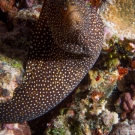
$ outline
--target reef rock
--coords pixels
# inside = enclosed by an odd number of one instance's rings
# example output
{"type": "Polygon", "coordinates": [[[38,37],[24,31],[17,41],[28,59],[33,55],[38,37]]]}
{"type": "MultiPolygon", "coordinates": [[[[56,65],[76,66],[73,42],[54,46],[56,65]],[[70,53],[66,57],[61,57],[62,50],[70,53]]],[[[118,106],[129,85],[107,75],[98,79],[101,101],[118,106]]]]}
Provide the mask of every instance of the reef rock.
{"type": "Polygon", "coordinates": [[[102,6],[100,10],[101,15],[104,23],[105,25],[105,31],[109,36],[115,35],[120,38],[123,39],[125,38],[130,39],[134,39],[135,37],[135,19],[134,15],[135,11],[135,0],[107,0],[102,6]]]}

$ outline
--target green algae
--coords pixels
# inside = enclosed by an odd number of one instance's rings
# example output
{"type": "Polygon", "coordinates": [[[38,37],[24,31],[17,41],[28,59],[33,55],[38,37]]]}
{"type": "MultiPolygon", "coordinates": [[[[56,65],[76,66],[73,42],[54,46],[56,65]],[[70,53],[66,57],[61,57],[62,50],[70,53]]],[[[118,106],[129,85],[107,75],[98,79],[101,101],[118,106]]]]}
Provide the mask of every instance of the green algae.
{"type": "Polygon", "coordinates": [[[0,60],[3,62],[8,63],[11,67],[15,68],[19,68],[22,69],[23,68],[23,64],[22,61],[14,59],[12,59],[1,54],[0,55],[0,60]]]}
{"type": "Polygon", "coordinates": [[[83,135],[82,128],[81,127],[81,123],[80,122],[76,120],[77,121],[75,121],[71,124],[69,128],[72,133],[72,135],[83,135]]]}
{"type": "Polygon", "coordinates": [[[65,129],[61,128],[54,128],[54,129],[47,131],[48,132],[44,134],[51,135],[65,135],[66,133],[65,129]]]}
{"type": "Polygon", "coordinates": [[[120,62],[118,58],[112,58],[107,61],[105,61],[104,66],[108,68],[109,69],[116,69],[120,64],[120,62]]]}

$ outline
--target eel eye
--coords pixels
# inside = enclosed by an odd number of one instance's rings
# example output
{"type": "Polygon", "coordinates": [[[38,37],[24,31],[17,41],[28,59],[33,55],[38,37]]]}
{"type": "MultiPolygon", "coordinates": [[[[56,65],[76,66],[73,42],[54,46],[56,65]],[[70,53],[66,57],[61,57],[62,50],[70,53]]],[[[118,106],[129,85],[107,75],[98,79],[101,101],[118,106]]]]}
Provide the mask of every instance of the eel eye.
{"type": "Polygon", "coordinates": [[[71,2],[72,7],[74,4],[75,6],[75,2],[71,2]]]}
{"type": "Polygon", "coordinates": [[[71,0],[70,3],[70,5],[74,6],[75,4],[74,0],[71,0]]]}

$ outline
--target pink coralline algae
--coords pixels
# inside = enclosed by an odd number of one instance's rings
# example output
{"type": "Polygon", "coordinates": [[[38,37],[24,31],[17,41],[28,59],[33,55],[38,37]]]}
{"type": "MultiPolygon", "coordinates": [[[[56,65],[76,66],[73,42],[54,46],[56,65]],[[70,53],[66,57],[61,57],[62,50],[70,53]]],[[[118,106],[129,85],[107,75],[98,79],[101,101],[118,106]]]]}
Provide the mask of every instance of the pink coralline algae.
{"type": "Polygon", "coordinates": [[[0,132],[0,135],[31,135],[31,131],[29,127],[25,121],[24,123],[20,124],[16,123],[12,124],[5,124],[4,123],[3,128],[0,132]]]}
{"type": "Polygon", "coordinates": [[[9,64],[8,64],[5,62],[0,61],[0,102],[4,102],[12,98],[14,90],[20,83],[21,85],[22,77],[23,73],[21,69],[13,67],[9,64]]]}
{"type": "Polygon", "coordinates": [[[26,0],[26,3],[28,7],[32,7],[32,6],[34,2],[34,0],[26,0]]]}
{"type": "Polygon", "coordinates": [[[131,91],[125,92],[122,93],[117,101],[116,106],[119,106],[120,105],[121,110],[122,108],[121,119],[125,119],[128,118],[134,120],[135,120],[135,111],[134,113],[135,109],[135,92],[134,94],[135,90],[135,86],[133,85],[131,85],[131,91]]]}
{"type": "Polygon", "coordinates": [[[26,3],[27,7],[32,7],[33,5],[35,0],[26,0],[26,3]]]}
{"type": "Polygon", "coordinates": [[[122,122],[120,122],[114,126],[114,127],[111,133],[109,134],[112,135],[135,135],[135,123],[133,122],[134,123],[129,123],[126,121],[122,122]]]}

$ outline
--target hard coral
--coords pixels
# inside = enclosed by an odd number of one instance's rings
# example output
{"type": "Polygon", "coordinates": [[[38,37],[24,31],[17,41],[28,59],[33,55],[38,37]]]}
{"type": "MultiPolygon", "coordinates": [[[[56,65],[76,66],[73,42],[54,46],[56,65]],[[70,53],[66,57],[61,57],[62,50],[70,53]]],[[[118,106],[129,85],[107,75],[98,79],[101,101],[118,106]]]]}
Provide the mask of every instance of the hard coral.
{"type": "Polygon", "coordinates": [[[32,6],[34,2],[34,0],[26,0],[27,5],[28,7],[32,7],[32,6]]]}
{"type": "Polygon", "coordinates": [[[123,110],[122,114],[121,115],[122,120],[123,119],[127,118],[127,114],[131,112],[133,109],[133,99],[132,101],[130,93],[126,93],[122,94],[117,103],[118,105],[120,103],[123,110]]]}
{"type": "Polygon", "coordinates": [[[35,0],[20,0],[19,5],[19,9],[32,7],[34,4],[35,0]]]}
{"type": "Polygon", "coordinates": [[[0,135],[31,135],[31,131],[29,127],[25,121],[24,123],[20,124],[16,123],[12,124],[5,124],[4,123],[3,128],[0,132],[0,135]]]}
{"type": "Polygon", "coordinates": [[[133,71],[129,71],[129,73],[122,78],[122,79],[118,81],[118,86],[117,86],[120,92],[121,91],[122,93],[117,101],[115,105],[116,109],[117,112],[121,114],[121,119],[124,119],[135,120],[135,84],[134,86],[135,82],[135,72],[133,71]]]}
{"type": "Polygon", "coordinates": [[[64,110],[66,111],[62,111],[62,114],[58,116],[58,117],[54,119],[52,124],[51,125],[52,127],[49,126],[48,130],[47,131],[47,135],[53,135],[57,133],[64,135],[78,134],[79,135],[85,134],[88,135],[108,135],[111,130],[114,123],[115,125],[118,121],[118,117],[117,113],[113,112],[111,112],[107,109],[105,107],[106,101],[107,100],[101,99],[105,97],[103,93],[95,91],[92,92],[88,90],[84,92],[84,91],[80,89],[81,88],[80,85],[76,91],[76,93],[73,97],[73,101],[72,104],[65,109],[64,107],[64,110]]]}
{"type": "MultiPolygon", "coordinates": [[[[17,86],[21,83],[22,79],[22,71],[18,68],[13,67],[9,64],[8,64],[5,62],[0,61],[0,91],[1,89],[0,96],[0,102],[4,102],[12,98],[13,94],[14,91],[17,86]]],[[[1,60],[1,56],[0,58],[1,60]]]]}
{"type": "Polygon", "coordinates": [[[105,97],[108,97],[110,92],[111,92],[112,88],[116,85],[116,82],[118,78],[118,74],[119,76],[117,69],[113,71],[105,70],[106,71],[98,70],[93,71],[95,70],[90,70],[89,72],[91,83],[91,93],[96,92],[103,94],[105,97]]]}
{"type": "Polygon", "coordinates": [[[132,123],[130,124],[126,121],[122,122],[120,122],[114,126],[113,130],[111,131],[110,135],[135,135],[135,123],[132,123]]]}
{"type": "Polygon", "coordinates": [[[100,11],[103,21],[104,22],[106,27],[110,30],[107,31],[112,34],[110,35],[118,35],[116,36],[124,40],[124,37],[130,39],[134,39],[135,35],[135,20],[134,16],[135,8],[135,1],[133,0],[115,0],[109,0],[105,3],[104,3],[100,11]]]}
{"type": "Polygon", "coordinates": [[[17,12],[18,9],[14,6],[15,4],[15,0],[1,0],[0,3],[0,8],[3,12],[7,12],[12,16],[14,16],[17,12]]]}
{"type": "Polygon", "coordinates": [[[131,85],[135,84],[135,72],[133,71],[129,71],[127,75],[126,75],[120,80],[118,80],[117,85],[119,91],[124,91],[128,92],[131,91],[131,85]]]}
{"type": "Polygon", "coordinates": [[[103,121],[103,123],[107,126],[112,126],[113,124],[117,124],[118,122],[118,114],[115,112],[110,112],[110,111],[106,109],[101,115],[101,117],[103,121]]]}
{"type": "Polygon", "coordinates": [[[93,91],[90,97],[91,97],[94,102],[100,101],[98,100],[104,96],[105,95],[101,92],[93,91]]]}

